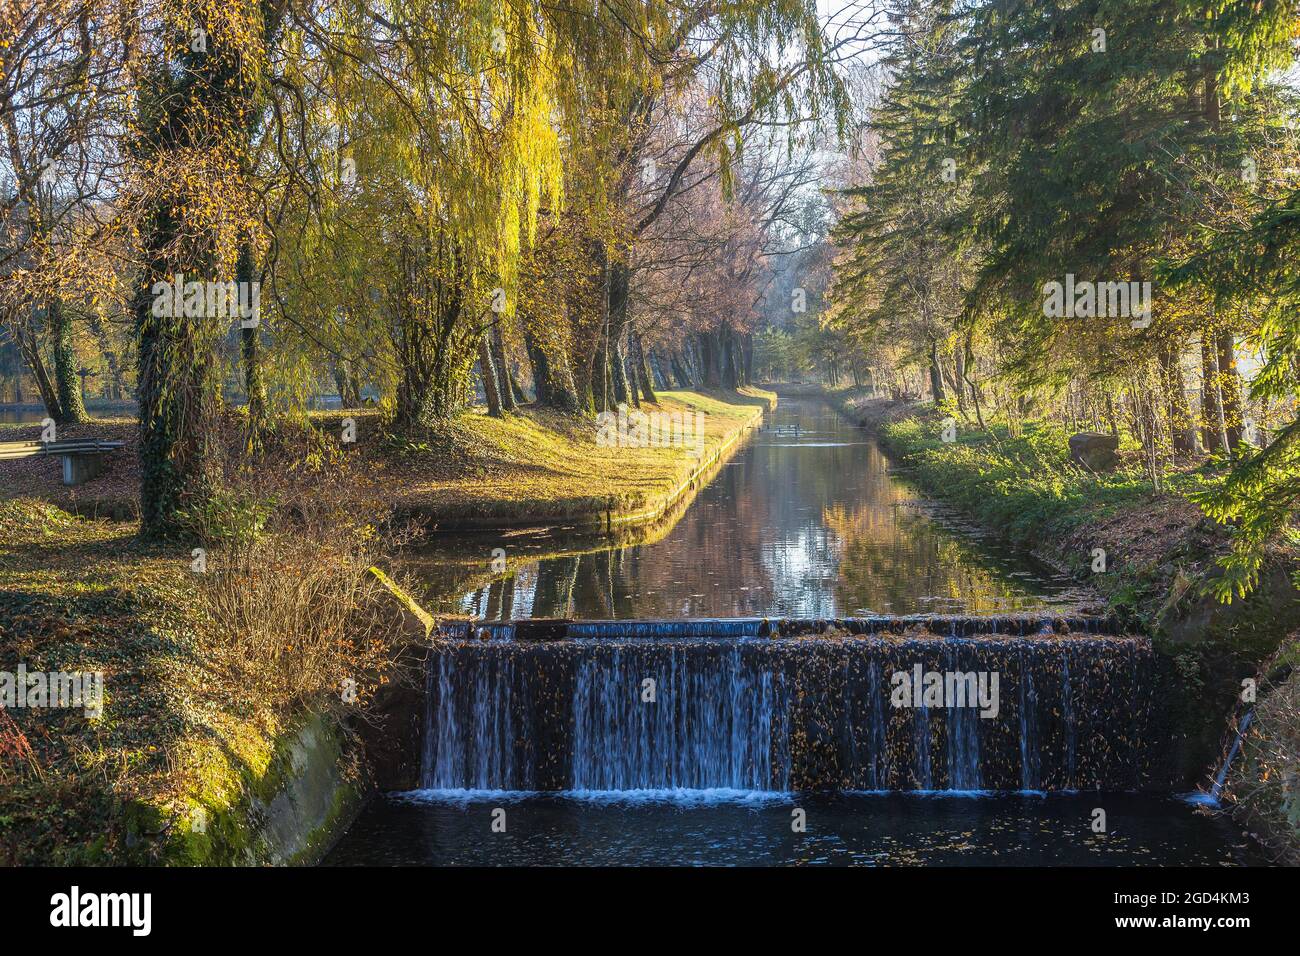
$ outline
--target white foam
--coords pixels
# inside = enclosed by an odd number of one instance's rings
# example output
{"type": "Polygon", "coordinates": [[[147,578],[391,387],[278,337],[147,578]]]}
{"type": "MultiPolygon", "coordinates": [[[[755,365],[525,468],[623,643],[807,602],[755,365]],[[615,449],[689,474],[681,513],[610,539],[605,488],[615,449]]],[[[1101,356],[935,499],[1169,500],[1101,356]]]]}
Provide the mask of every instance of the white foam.
{"type": "Polygon", "coordinates": [[[725,788],[691,789],[685,788],[660,789],[535,791],[486,790],[482,789],[420,789],[389,794],[391,798],[408,802],[465,804],[483,802],[506,802],[545,797],[597,804],[652,804],[659,803],[683,806],[700,806],[725,804],[758,805],[787,802],[792,798],[792,794],[779,791],[766,791],[725,788]]]}

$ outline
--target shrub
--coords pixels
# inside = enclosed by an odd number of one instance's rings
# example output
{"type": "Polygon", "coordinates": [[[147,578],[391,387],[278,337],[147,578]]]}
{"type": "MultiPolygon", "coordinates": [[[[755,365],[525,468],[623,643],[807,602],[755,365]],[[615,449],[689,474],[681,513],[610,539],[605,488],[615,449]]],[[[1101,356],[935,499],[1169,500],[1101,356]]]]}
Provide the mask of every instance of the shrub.
{"type": "Polygon", "coordinates": [[[252,694],[247,702],[282,709],[316,698],[363,706],[385,677],[389,664],[387,592],[368,570],[405,541],[407,530],[391,527],[389,508],[369,476],[351,467],[346,457],[308,433],[298,434],[284,428],[254,462],[226,470],[225,484],[202,513],[193,516],[194,530],[212,550],[206,556],[206,572],[199,577],[202,605],[224,654],[224,678],[234,693],[252,694]]]}

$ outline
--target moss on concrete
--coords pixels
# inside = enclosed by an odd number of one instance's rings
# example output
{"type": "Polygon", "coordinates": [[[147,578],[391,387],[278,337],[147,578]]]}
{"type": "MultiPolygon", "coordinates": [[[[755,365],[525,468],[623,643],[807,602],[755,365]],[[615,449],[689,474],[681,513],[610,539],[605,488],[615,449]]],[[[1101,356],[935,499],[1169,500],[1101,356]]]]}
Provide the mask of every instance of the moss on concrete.
{"type": "Polygon", "coordinates": [[[338,722],[330,715],[313,713],[267,742],[270,749],[266,760],[258,765],[232,762],[204,781],[202,792],[165,808],[135,802],[124,811],[134,842],[157,846],[152,861],[164,865],[257,865],[310,864],[318,861],[349,824],[364,801],[366,790],[364,779],[338,722]]]}

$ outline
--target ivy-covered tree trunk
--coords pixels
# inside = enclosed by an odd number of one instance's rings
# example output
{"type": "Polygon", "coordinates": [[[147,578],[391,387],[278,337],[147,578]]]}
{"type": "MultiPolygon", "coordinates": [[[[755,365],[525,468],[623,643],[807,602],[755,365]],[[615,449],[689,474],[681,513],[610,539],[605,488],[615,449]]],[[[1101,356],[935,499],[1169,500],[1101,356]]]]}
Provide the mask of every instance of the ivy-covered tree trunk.
{"type": "MultiPolygon", "coordinates": [[[[223,278],[211,275],[218,249],[216,230],[204,218],[183,219],[197,189],[209,194],[212,190],[171,164],[193,156],[229,163],[245,178],[252,167],[247,153],[257,121],[256,95],[266,47],[279,28],[284,3],[266,0],[257,7],[261,30],[250,42],[241,43],[235,35],[239,12],[194,2],[168,7],[161,28],[166,54],[144,72],[139,85],[137,124],[130,157],[149,187],[138,224],[143,263],[133,305],[138,346],[142,533],[148,537],[168,537],[186,531],[186,514],[204,508],[214,485],[212,446],[217,430],[217,398],[210,369],[217,341],[227,331],[210,317],[181,315],[178,302],[155,316],[153,286],[182,273],[191,280],[223,278]]],[[[243,210],[215,210],[233,218],[244,214],[243,210]]],[[[251,276],[251,256],[243,262],[245,276],[251,276]]]]}
{"type": "Polygon", "coordinates": [[[60,299],[54,298],[49,301],[47,308],[47,321],[53,335],[55,380],[58,395],[59,413],[55,420],[60,424],[73,424],[85,422],[88,418],[84,405],[73,342],[71,317],[60,299]]]}
{"type": "Polygon", "coordinates": [[[578,414],[581,409],[572,371],[561,343],[543,340],[525,324],[525,346],[533,372],[537,401],[540,405],[570,414],[578,414]]]}
{"type": "MultiPolygon", "coordinates": [[[[210,440],[214,433],[215,407],[209,372],[213,345],[202,316],[186,317],[178,302],[155,314],[154,283],[169,282],[176,273],[198,278],[205,272],[194,263],[206,262],[212,251],[205,235],[190,235],[189,224],[178,218],[185,204],[184,185],[162,176],[139,225],[143,263],[133,305],[137,346],[137,393],[140,420],[141,512],[142,534],[148,538],[167,538],[187,533],[186,512],[201,511],[213,488],[210,440]]],[[[214,39],[211,49],[177,51],[179,70],[168,64],[158,64],[143,81],[139,110],[139,130],[134,149],[136,163],[145,171],[189,150],[215,150],[222,144],[211,128],[212,117],[229,118],[234,100],[227,66],[219,65],[214,39]]]]}
{"type": "Polygon", "coordinates": [[[201,508],[212,488],[210,440],[215,419],[210,376],[211,344],[203,333],[201,317],[154,315],[154,297],[150,291],[154,281],[165,281],[176,267],[167,254],[168,246],[180,226],[168,206],[156,206],[146,224],[145,265],[134,303],[138,355],[137,398],[139,402],[141,483],[140,491],[142,534],[150,538],[170,538],[186,532],[185,512],[201,508]]]}
{"type": "Polygon", "coordinates": [[[463,258],[454,240],[442,234],[416,242],[404,242],[398,251],[399,269],[392,309],[397,313],[397,349],[399,376],[396,398],[395,425],[402,430],[430,429],[447,420],[464,407],[473,363],[482,337],[478,330],[468,328],[464,313],[464,285],[463,258]]]}

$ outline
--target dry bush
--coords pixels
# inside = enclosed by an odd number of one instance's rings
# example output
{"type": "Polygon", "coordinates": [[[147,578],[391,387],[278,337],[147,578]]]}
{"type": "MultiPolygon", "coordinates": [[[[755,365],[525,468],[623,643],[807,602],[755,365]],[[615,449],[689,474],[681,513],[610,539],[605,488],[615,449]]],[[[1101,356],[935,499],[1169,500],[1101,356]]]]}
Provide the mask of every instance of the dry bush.
{"type": "MultiPolygon", "coordinates": [[[[247,696],[249,703],[279,710],[310,700],[331,699],[361,710],[390,670],[392,603],[383,586],[368,572],[408,538],[412,530],[394,528],[389,521],[390,510],[374,478],[352,467],[337,443],[304,426],[281,426],[255,458],[230,457],[218,490],[202,511],[188,515],[194,534],[205,544],[206,571],[199,576],[202,596],[232,693],[247,696]]],[[[236,436],[227,436],[224,447],[240,448],[236,436]]]]}

